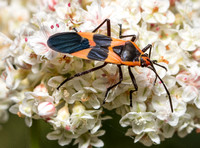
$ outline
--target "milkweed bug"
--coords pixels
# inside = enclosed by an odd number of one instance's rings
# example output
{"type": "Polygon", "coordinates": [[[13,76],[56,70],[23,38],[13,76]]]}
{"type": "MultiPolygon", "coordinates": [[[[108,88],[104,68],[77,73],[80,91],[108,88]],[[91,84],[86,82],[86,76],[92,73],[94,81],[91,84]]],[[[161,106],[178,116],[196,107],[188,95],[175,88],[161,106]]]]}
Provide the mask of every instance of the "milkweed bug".
{"type": "Polygon", "coordinates": [[[146,67],[150,69],[155,73],[156,77],[154,84],[158,78],[163,85],[168,95],[170,103],[171,110],[173,113],[173,107],[171,97],[169,92],[165,84],[162,80],[157,73],[155,68],[153,64],[154,64],[163,68],[166,69],[164,66],[157,64],[157,60],[150,60],[152,46],[153,45],[149,44],[141,50],[135,43],[136,35],[122,35],[122,25],[120,24],[119,39],[113,38],[112,39],[111,34],[110,19],[105,19],[99,26],[90,33],[86,32],[79,32],[75,29],[76,32],[64,32],[55,34],[49,37],[47,43],[50,48],[58,52],[71,54],[72,55],[84,59],[102,61],[105,63],[102,65],[80,73],[78,73],[71,77],[64,80],[57,88],[58,89],[65,83],[73,78],[81,76],[97,70],[102,68],[109,63],[117,65],[119,72],[119,81],[115,84],[107,88],[107,89],[103,103],[104,104],[106,100],[109,91],[113,88],[121,83],[123,79],[123,76],[121,66],[124,65],[128,66],[128,71],[133,84],[135,88],[134,90],[130,90],[130,106],[132,106],[132,93],[138,90],[138,86],[137,85],[136,80],[130,68],[136,66],[146,67]],[[107,23],[107,35],[95,34],[95,32],[105,23],[107,23]],[[131,37],[131,40],[125,41],[120,38],[131,37]],[[145,53],[149,48],[149,54],[145,53]]]}

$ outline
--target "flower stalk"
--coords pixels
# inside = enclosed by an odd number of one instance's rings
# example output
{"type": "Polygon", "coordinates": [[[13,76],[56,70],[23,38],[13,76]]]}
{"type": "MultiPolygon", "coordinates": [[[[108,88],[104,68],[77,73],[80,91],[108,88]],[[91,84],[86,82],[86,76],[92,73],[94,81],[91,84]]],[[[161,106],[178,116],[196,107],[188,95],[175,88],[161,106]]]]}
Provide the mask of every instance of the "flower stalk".
{"type": "Polygon", "coordinates": [[[40,125],[38,120],[34,120],[34,121],[31,128],[30,129],[30,148],[40,148],[40,140],[41,142],[40,135],[40,125]]]}

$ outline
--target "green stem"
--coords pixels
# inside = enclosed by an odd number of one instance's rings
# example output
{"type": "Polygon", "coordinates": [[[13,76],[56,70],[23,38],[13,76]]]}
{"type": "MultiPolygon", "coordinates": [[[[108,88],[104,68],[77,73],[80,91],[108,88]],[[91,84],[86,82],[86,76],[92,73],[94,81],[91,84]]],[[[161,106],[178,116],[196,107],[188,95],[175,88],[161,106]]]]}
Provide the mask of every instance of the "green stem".
{"type": "Polygon", "coordinates": [[[30,148],[40,148],[40,136],[39,127],[40,129],[39,125],[39,121],[35,120],[33,120],[33,123],[31,128],[30,129],[30,138],[31,136],[30,148]]]}

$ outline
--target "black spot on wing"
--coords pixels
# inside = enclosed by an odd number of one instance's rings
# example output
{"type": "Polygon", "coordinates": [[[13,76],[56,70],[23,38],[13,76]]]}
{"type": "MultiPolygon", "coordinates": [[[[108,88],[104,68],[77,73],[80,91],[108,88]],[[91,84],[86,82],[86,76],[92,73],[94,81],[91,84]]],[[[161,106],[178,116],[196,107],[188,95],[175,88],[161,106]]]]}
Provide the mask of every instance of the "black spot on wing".
{"type": "Polygon", "coordinates": [[[90,47],[88,39],[84,38],[83,38],[78,34],[75,32],[65,32],[61,33],[58,33],[51,36],[49,38],[47,42],[48,46],[52,49],[58,52],[65,53],[73,53],[81,50],[86,49],[90,47]]]}
{"type": "Polygon", "coordinates": [[[108,56],[108,49],[106,47],[96,46],[95,47],[91,49],[87,57],[89,59],[93,60],[104,61],[108,56]]]}
{"type": "Polygon", "coordinates": [[[108,48],[111,44],[112,40],[110,37],[104,35],[98,34],[94,34],[93,37],[93,39],[96,44],[97,45],[93,47],[88,54],[87,58],[93,60],[104,61],[108,56],[108,52],[109,52],[108,48]]]}
{"type": "Polygon", "coordinates": [[[111,44],[112,39],[109,37],[104,35],[98,34],[94,34],[93,37],[93,39],[96,44],[97,45],[101,46],[106,47],[110,46],[111,44]]]}

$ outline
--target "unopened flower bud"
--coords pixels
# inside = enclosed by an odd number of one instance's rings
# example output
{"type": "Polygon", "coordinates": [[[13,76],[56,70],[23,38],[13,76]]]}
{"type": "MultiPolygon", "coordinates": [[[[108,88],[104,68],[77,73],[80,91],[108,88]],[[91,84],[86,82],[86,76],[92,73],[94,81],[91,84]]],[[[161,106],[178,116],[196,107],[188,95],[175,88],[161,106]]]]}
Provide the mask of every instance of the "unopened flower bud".
{"type": "Polygon", "coordinates": [[[34,90],[34,92],[46,92],[44,93],[48,92],[48,91],[44,84],[39,84],[41,85],[36,86],[34,90]]]}
{"type": "Polygon", "coordinates": [[[72,110],[73,113],[81,113],[85,111],[85,107],[79,102],[76,102],[72,110]]]}
{"type": "Polygon", "coordinates": [[[55,113],[56,109],[54,105],[50,102],[43,102],[39,104],[38,107],[38,113],[41,117],[45,117],[46,118],[51,116],[55,113]]]}
{"type": "Polygon", "coordinates": [[[58,112],[57,117],[58,119],[64,121],[62,120],[67,120],[69,118],[70,114],[68,108],[68,107],[66,104],[65,106],[61,108],[58,112]]]}

